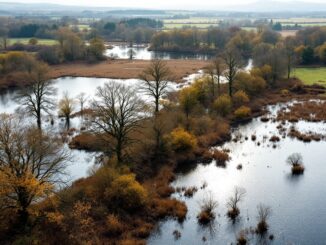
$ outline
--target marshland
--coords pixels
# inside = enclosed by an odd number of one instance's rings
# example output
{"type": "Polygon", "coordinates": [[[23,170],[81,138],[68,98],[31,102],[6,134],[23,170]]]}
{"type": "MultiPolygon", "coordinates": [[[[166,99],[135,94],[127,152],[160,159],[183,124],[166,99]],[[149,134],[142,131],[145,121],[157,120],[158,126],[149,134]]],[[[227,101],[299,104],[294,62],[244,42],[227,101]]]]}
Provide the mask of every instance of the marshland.
{"type": "Polygon", "coordinates": [[[323,244],[326,238],[323,228],[326,223],[325,192],[326,102],[325,71],[326,53],[326,31],[321,13],[326,10],[324,4],[299,2],[295,5],[300,11],[288,12],[287,7],[294,3],[280,4],[281,11],[271,9],[260,11],[260,3],[243,5],[241,10],[230,11],[226,8],[220,11],[185,10],[171,3],[179,11],[165,10],[134,9],[132,2],[122,1],[127,9],[99,7],[93,6],[78,6],[72,11],[69,6],[52,4],[45,5],[39,4],[0,3],[4,10],[0,17],[0,196],[0,240],[1,244],[199,244],[323,244]],[[243,12],[247,7],[253,11],[243,12]]]}

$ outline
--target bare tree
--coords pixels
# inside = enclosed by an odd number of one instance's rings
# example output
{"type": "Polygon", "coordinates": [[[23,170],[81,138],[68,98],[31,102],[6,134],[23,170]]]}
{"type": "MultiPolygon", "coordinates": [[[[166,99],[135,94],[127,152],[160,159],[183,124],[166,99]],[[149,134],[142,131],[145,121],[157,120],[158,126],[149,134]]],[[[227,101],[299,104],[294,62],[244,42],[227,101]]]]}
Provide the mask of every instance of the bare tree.
{"type": "Polygon", "coordinates": [[[59,115],[65,117],[67,129],[68,128],[69,130],[70,126],[70,120],[71,116],[73,113],[75,109],[75,101],[73,98],[69,97],[68,92],[65,92],[62,99],[59,102],[59,115]]]}
{"type": "Polygon", "coordinates": [[[0,48],[3,48],[5,50],[7,49],[8,43],[8,29],[6,28],[1,28],[0,26],[0,48]]]}
{"type": "Polygon", "coordinates": [[[200,204],[201,211],[197,217],[199,222],[203,224],[207,224],[208,223],[215,218],[215,210],[218,206],[218,203],[214,198],[211,192],[208,192],[202,200],[200,204]]]}
{"type": "Polygon", "coordinates": [[[270,216],[272,211],[270,207],[264,205],[264,204],[260,204],[257,206],[258,214],[257,218],[258,222],[256,230],[257,233],[261,234],[265,233],[268,229],[268,225],[267,220],[270,216]]]}
{"type": "Polygon", "coordinates": [[[205,69],[207,69],[207,73],[211,76],[212,88],[212,94],[213,100],[215,97],[215,82],[217,79],[217,95],[218,97],[221,93],[219,92],[221,91],[220,86],[221,82],[221,78],[226,69],[226,67],[225,63],[223,59],[219,57],[217,57],[212,60],[210,65],[205,69]]]}
{"type": "Polygon", "coordinates": [[[134,89],[118,83],[110,82],[112,83],[107,83],[102,87],[98,87],[96,96],[100,99],[93,102],[94,116],[93,124],[95,132],[102,136],[104,135],[103,140],[107,142],[109,152],[113,152],[116,154],[117,160],[120,164],[123,160],[124,149],[133,142],[130,134],[140,127],[140,121],[143,117],[143,103],[139,98],[134,89]]]}
{"type": "Polygon", "coordinates": [[[136,50],[135,52],[132,48],[130,48],[127,53],[130,60],[133,60],[136,54],[136,50]]]}
{"type": "Polygon", "coordinates": [[[85,104],[86,104],[88,99],[85,93],[81,92],[83,93],[79,93],[81,94],[77,95],[77,99],[79,103],[80,107],[80,114],[83,119],[84,108],[85,104]]]}
{"type": "Polygon", "coordinates": [[[227,215],[232,219],[234,219],[239,215],[240,211],[238,207],[239,202],[241,202],[245,196],[246,194],[246,190],[243,188],[239,187],[235,187],[234,190],[233,196],[232,196],[228,199],[227,206],[229,209],[227,215]]]}
{"type": "Polygon", "coordinates": [[[224,73],[225,76],[228,81],[229,85],[229,96],[232,97],[233,93],[233,84],[235,80],[235,78],[239,69],[239,56],[236,52],[235,50],[227,50],[224,55],[224,61],[226,65],[226,70],[224,73]]]}
{"type": "Polygon", "coordinates": [[[299,153],[294,153],[292,154],[287,158],[286,162],[291,165],[294,166],[298,166],[302,164],[303,162],[303,158],[301,154],[299,153]]]}
{"type": "Polygon", "coordinates": [[[296,39],[292,37],[288,37],[284,40],[285,52],[286,56],[287,70],[287,78],[290,79],[292,71],[295,61],[295,52],[294,50],[296,45],[295,40],[296,39]]]}
{"type": "Polygon", "coordinates": [[[56,95],[56,90],[53,86],[53,82],[47,78],[48,67],[44,64],[39,63],[28,75],[28,79],[32,84],[30,89],[22,88],[19,93],[16,99],[21,105],[20,109],[22,109],[31,115],[36,118],[38,128],[41,129],[42,121],[42,113],[43,111],[49,114],[54,110],[55,106],[55,102],[53,96],[56,95]]]}
{"type": "Polygon", "coordinates": [[[140,79],[143,80],[142,86],[142,90],[148,95],[154,99],[155,107],[155,112],[156,114],[159,110],[159,101],[163,96],[167,94],[168,84],[168,82],[171,78],[171,72],[169,68],[167,66],[166,62],[165,62],[161,60],[154,60],[139,76],[140,79]]]}
{"type": "Polygon", "coordinates": [[[28,209],[31,204],[53,193],[55,184],[59,184],[64,182],[64,177],[66,164],[69,159],[69,155],[64,149],[61,142],[47,133],[39,131],[37,128],[23,125],[25,124],[12,116],[2,114],[0,117],[0,193],[0,210],[13,209],[18,211],[21,224],[25,224],[29,215],[28,209]]]}

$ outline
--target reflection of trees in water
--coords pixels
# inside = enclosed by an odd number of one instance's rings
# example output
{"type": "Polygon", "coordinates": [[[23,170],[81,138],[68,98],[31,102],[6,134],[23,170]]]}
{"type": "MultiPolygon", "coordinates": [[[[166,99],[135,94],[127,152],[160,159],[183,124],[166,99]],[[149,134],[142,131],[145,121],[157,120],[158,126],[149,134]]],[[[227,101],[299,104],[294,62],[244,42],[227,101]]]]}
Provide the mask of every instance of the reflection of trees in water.
{"type": "Polygon", "coordinates": [[[215,220],[213,220],[207,224],[204,225],[198,224],[198,230],[197,228],[198,233],[201,237],[202,235],[203,240],[213,240],[215,237],[218,231],[218,227],[222,226],[215,220]]]}

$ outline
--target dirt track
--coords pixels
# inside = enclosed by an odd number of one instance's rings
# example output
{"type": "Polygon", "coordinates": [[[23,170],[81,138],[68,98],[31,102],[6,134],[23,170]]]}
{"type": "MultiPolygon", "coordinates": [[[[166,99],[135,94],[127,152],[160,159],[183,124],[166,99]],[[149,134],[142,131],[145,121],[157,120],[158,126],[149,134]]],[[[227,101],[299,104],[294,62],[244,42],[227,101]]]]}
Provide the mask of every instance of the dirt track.
{"type": "MultiPolygon", "coordinates": [[[[51,66],[50,77],[55,78],[65,76],[75,76],[90,77],[113,78],[119,78],[123,79],[132,78],[137,78],[141,71],[149,65],[151,61],[147,60],[136,60],[132,61],[126,60],[109,60],[97,64],[77,63],[64,64],[51,66]]],[[[173,75],[177,81],[181,81],[182,78],[190,74],[194,73],[203,68],[208,64],[207,61],[193,60],[168,60],[167,63],[173,73],[173,75]]]]}

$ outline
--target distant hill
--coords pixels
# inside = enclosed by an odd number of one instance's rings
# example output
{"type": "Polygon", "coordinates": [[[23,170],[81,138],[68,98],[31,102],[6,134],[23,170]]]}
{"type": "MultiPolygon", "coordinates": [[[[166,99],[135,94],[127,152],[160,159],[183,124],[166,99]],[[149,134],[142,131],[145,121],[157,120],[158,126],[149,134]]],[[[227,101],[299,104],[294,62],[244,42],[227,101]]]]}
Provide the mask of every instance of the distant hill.
{"type": "MultiPolygon", "coordinates": [[[[44,3],[34,3],[4,2],[0,2],[0,14],[24,15],[25,14],[31,15],[44,14],[71,15],[83,13],[81,15],[94,15],[97,13],[101,15],[129,16],[159,16],[166,15],[169,11],[155,9],[157,8],[153,4],[153,9],[144,9],[116,7],[113,8],[107,7],[73,6],[44,3]]],[[[217,11],[232,12],[261,12],[269,13],[276,12],[297,12],[295,13],[304,12],[326,12],[326,3],[309,3],[298,0],[294,0],[287,2],[283,2],[276,0],[258,0],[257,2],[249,4],[240,4],[227,6],[227,4],[223,7],[219,4],[202,5],[197,8],[189,4],[188,6],[184,6],[185,10],[191,10],[199,11],[201,10],[213,12],[217,11]]],[[[178,10],[182,10],[182,7],[178,10]]]]}
{"type": "Polygon", "coordinates": [[[232,11],[232,10],[236,11],[251,12],[322,12],[326,11],[326,3],[316,3],[310,2],[296,1],[282,2],[274,0],[261,0],[254,3],[242,5],[239,5],[235,6],[226,8],[228,10],[232,11]]]}

